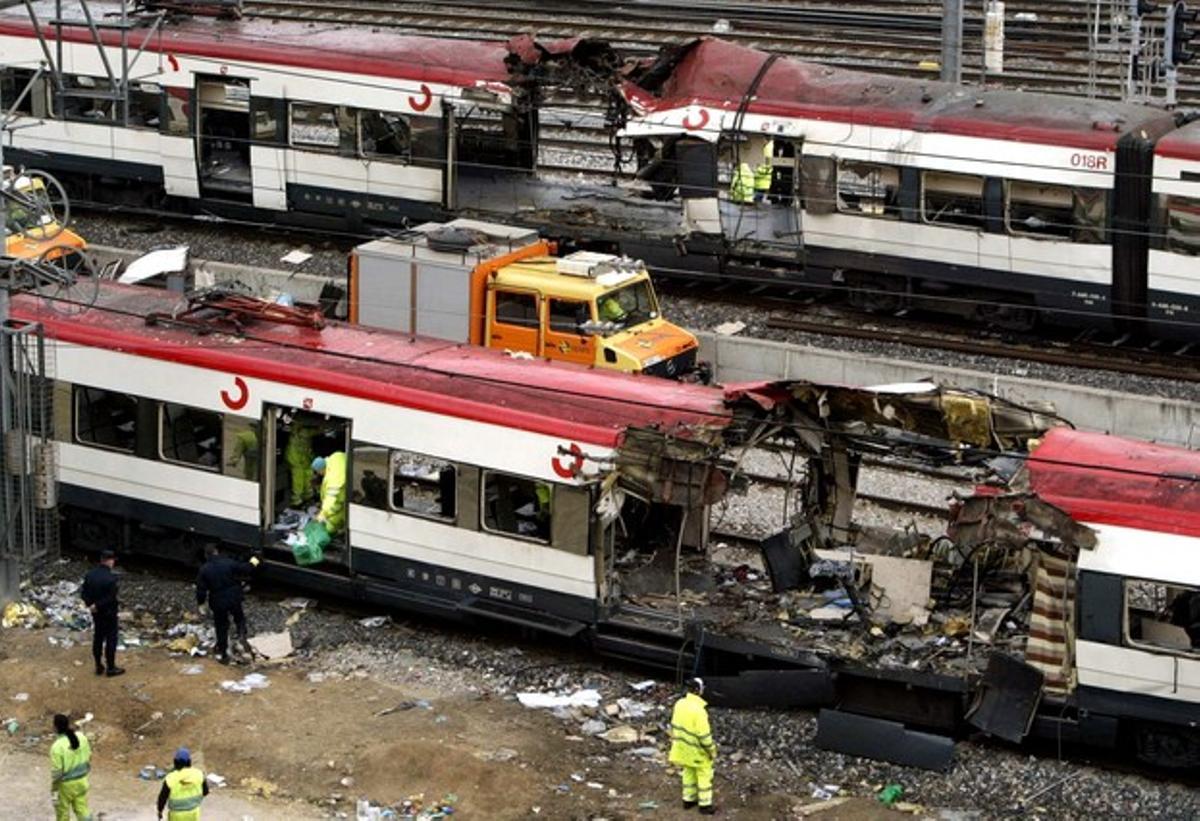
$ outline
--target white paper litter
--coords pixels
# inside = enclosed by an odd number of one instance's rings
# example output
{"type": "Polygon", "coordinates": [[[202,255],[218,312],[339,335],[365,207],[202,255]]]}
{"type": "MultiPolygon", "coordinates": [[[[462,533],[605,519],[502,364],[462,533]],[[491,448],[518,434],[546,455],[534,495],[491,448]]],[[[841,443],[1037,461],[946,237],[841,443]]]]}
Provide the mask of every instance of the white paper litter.
{"type": "Polygon", "coordinates": [[[161,274],[179,272],[186,270],[188,262],[189,245],[183,245],[172,248],[160,249],[149,252],[129,263],[117,281],[123,284],[137,284],[161,274]]]}
{"type": "Polygon", "coordinates": [[[713,330],[716,334],[730,336],[737,334],[746,328],[746,323],[739,321],[727,321],[714,327],[713,330]]]}
{"type": "Polygon", "coordinates": [[[250,638],[248,642],[253,649],[269,660],[284,658],[291,655],[293,651],[293,644],[290,631],[285,630],[277,633],[262,633],[250,638]]]}
{"type": "Polygon", "coordinates": [[[279,259],[282,262],[294,265],[299,265],[312,258],[313,254],[296,249],[294,249],[279,259]]]}
{"type": "Polygon", "coordinates": [[[581,689],[570,695],[560,695],[552,693],[541,693],[531,692],[519,693],[517,699],[524,707],[550,709],[564,707],[582,707],[597,708],[602,700],[599,691],[592,689],[581,689]]]}
{"type": "Polygon", "coordinates": [[[238,681],[230,680],[221,681],[221,688],[226,691],[242,694],[248,693],[254,690],[263,689],[269,686],[269,681],[265,675],[258,673],[250,673],[238,681]]]}

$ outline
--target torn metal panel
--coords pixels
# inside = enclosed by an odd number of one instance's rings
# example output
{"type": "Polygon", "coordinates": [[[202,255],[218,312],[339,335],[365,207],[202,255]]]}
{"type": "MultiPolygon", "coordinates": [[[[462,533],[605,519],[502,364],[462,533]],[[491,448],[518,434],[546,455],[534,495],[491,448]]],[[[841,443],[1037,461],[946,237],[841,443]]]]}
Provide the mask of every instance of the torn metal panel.
{"type": "Polygon", "coordinates": [[[714,706],[726,707],[792,709],[824,707],[834,703],[833,679],[829,670],[823,668],[811,670],[749,670],[736,676],[705,677],[705,699],[714,706]]]}
{"type": "Polygon", "coordinates": [[[772,582],[774,593],[798,588],[808,583],[810,579],[808,569],[811,562],[811,550],[809,542],[813,535],[813,529],[804,522],[762,540],[761,547],[765,565],[772,582]]]}
{"type": "Polygon", "coordinates": [[[676,438],[653,429],[628,429],[617,452],[616,465],[622,487],[646,500],[692,508],[717,502],[724,496],[729,484],[728,474],[718,465],[718,449],[703,441],[676,438]]]}
{"type": "Polygon", "coordinates": [[[965,717],[972,726],[1012,743],[1019,743],[1029,733],[1041,699],[1044,677],[1041,671],[1034,666],[1003,653],[994,652],[990,655],[987,669],[974,700],[965,717]]]}
{"type": "Polygon", "coordinates": [[[818,728],[814,742],[822,749],[931,770],[944,771],[953,763],[954,742],[951,738],[909,730],[899,723],[823,708],[818,715],[818,728]]]}

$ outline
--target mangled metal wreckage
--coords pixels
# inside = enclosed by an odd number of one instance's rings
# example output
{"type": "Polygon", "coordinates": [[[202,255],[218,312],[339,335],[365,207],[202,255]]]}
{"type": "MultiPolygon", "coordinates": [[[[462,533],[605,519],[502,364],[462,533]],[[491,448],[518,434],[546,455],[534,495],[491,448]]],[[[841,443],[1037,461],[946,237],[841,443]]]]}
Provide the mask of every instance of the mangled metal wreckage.
{"type": "MultiPolygon", "coordinates": [[[[1159,765],[1200,766],[1200,629],[1170,616],[1199,601],[1200,454],[1077,431],[1046,407],[1024,407],[982,394],[921,384],[860,389],[782,382],[729,388],[727,425],[685,431],[630,430],[601,479],[600,515],[619,522],[618,555],[610,574],[618,605],[595,639],[600,649],[646,661],[663,647],[612,632],[620,623],[658,632],[680,667],[705,675],[715,704],[821,709],[817,743],[833,749],[935,769],[949,765],[955,737],[974,728],[1015,743],[1037,734],[1109,746],[1130,737],[1142,758],[1159,765]],[[953,469],[962,476],[963,489],[948,498],[941,533],[862,525],[855,520],[858,480],[866,461],[881,459],[907,470],[953,469]],[[762,478],[743,467],[757,452],[790,466],[784,481],[771,481],[787,526],[745,550],[710,539],[710,514],[731,497],[754,492],[762,478]],[[1152,638],[1170,632],[1171,644],[1152,638]]],[[[751,503],[763,518],[780,514],[761,499],[751,503]]]]}

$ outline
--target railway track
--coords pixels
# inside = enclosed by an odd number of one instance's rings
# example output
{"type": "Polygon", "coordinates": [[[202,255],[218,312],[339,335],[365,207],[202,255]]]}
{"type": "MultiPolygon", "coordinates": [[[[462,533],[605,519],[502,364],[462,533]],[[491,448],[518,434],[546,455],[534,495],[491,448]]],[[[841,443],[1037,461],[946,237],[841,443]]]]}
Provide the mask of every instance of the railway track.
{"type": "Polygon", "coordinates": [[[927,329],[917,328],[880,327],[861,323],[851,324],[788,316],[776,315],[767,320],[768,328],[881,342],[1062,366],[1101,370],[1125,374],[1187,382],[1200,382],[1200,353],[1192,343],[1167,352],[1133,347],[1131,341],[1120,337],[1107,344],[1086,341],[1050,342],[1043,340],[1016,341],[977,335],[967,336],[961,331],[931,335],[927,329]]]}
{"type": "MultiPolygon", "coordinates": [[[[940,57],[941,3],[934,0],[906,3],[865,0],[843,3],[772,0],[768,2],[719,3],[714,0],[650,0],[622,3],[544,1],[540,2],[433,0],[418,5],[386,1],[246,0],[245,16],[336,24],[359,24],[446,37],[501,39],[533,31],[544,37],[601,36],[633,55],[646,55],[665,44],[713,33],[740,43],[803,58],[866,70],[934,77],[940,57]]],[[[1007,2],[1005,73],[985,77],[990,85],[1081,94],[1092,88],[1098,96],[1120,96],[1125,70],[1124,41],[1112,32],[1106,8],[1096,39],[1091,32],[1093,3],[1086,1],[1007,2]]],[[[964,75],[973,82],[983,78],[983,0],[968,0],[964,31],[964,75]]],[[[1200,70],[1186,66],[1180,71],[1180,98],[1183,104],[1200,104],[1200,70]]],[[[1148,29],[1161,26],[1161,13],[1149,18],[1148,29]]]]}

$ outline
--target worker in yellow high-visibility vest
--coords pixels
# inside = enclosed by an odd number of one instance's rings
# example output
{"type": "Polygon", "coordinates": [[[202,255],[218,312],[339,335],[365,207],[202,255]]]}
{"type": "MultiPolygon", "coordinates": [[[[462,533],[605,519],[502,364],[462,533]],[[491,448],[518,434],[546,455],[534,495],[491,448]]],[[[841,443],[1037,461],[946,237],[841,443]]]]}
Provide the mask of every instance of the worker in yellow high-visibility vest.
{"type": "Polygon", "coordinates": [[[162,819],[165,808],[168,821],[200,821],[200,805],[209,791],[205,774],[200,769],[193,766],[190,751],[186,748],[181,748],[174,754],[173,769],[165,778],[157,800],[158,819],[162,819]]]}
{"type": "Polygon", "coordinates": [[[773,140],[767,139],[763,146],[761,160],[754,170],[754,198],[756,202],[765,202],[770,192],[773,180],[773,167],[774,145],[773,140]]]}
{"type": "Polygon", "coordinates": [[[73,813],[77,821],[90,821],[91,816],[88,804],[89,779],[91,751],[89,741],[83,733],[78,733],[71,728],[69,719],[66,715],[56,714],[52,720],[57,737],[50,748],[51,772],[51,790],[55,800],[55,821],[68,821],[73,813]]]}
{"type": "Polygon", "coordinates": [[[713,799],[713,778],[717,747],[713,741],[705,701],[702,697],[704,685],[700,678],[691,678],[687,684],[687,693],[675,703],[672,714],[672,721],[670,733],[672,741],[668,761],[681,769],[683,808],[688,809],[698,806],[702,814],[715,814],[713,799]]]}

